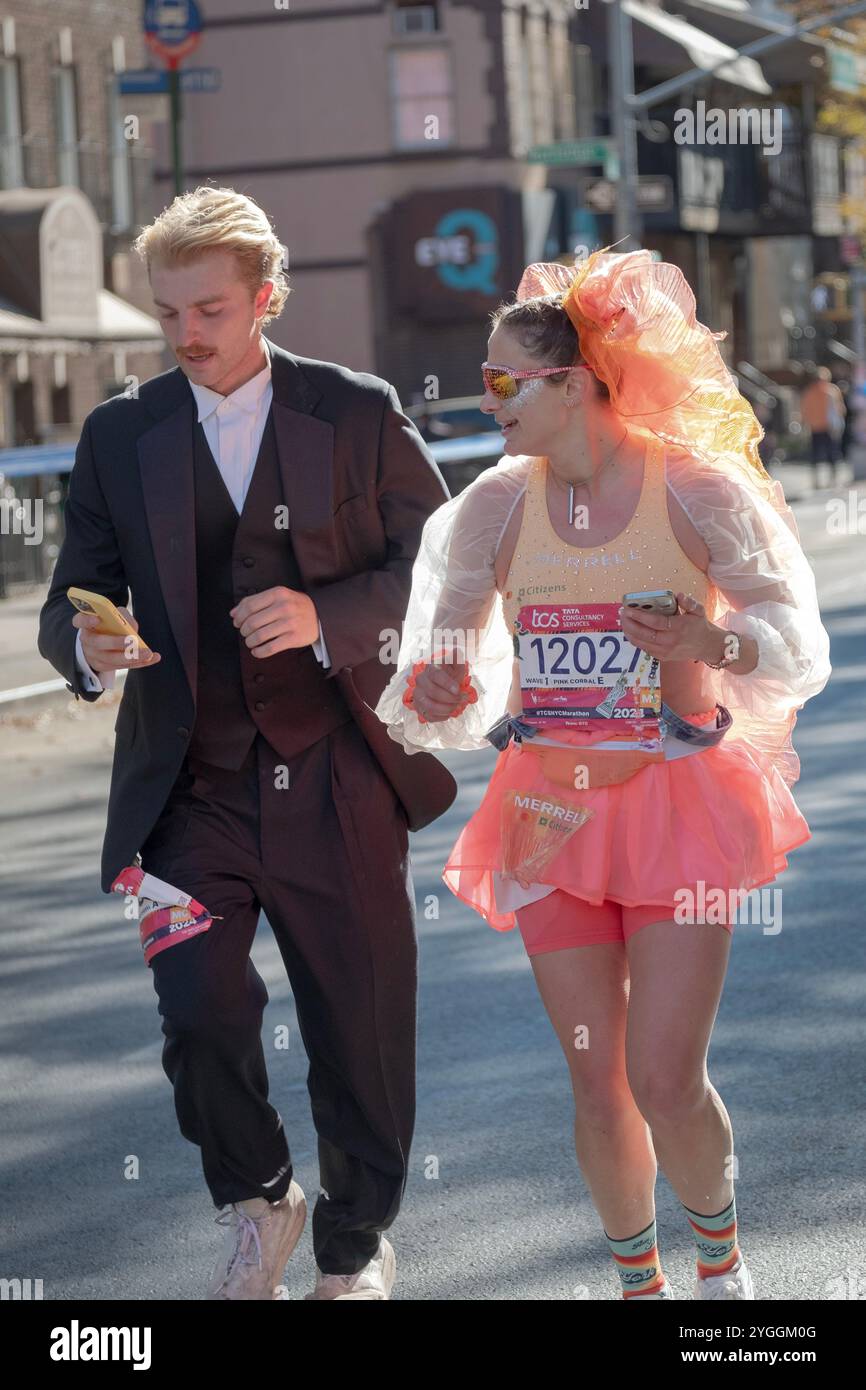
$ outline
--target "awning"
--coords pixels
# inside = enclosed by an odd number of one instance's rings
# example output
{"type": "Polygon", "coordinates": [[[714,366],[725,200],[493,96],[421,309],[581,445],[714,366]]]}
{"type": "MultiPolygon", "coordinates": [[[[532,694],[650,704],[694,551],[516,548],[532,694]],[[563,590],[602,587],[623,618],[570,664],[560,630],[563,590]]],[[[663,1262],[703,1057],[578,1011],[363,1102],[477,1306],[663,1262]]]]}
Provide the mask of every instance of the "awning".
{"type": "MultiPolygon", "coordinates": [[[[795,23],[795,15],[777,11],[764,11],[743,0],[676,0],[677,7],[692,12],[699,23],[706,26],[713,36],[740,49],[760,38],[779,32],[795,23]]],[[[791,36],[782,44],[767,50],[760,55],[760,61],[772,84],[815,81],[824,71],[827,43],[814,32],[791,36]]]]}
{"type": "Polygon", "coordinates": [[[0,352],[32,351],[77,353],[89,351],[95,342],[130,351],[162,351],[165,345],[162,331],[158,321],[104,288],[97,292],[97,319],[91,332],[68,331],[23,313],[7,300],[0,300],[0,352]]]}
{"type": "Polygon", "coordinates": [[[735,49],[707,34],[685,20],[637,0],[623,0],[622,9],[630,16],[683,48],[694,66],[709,70],[715,69],[715,76],[747,90],[766,96],[771,95],[773,90],[764,77],[761,67],[754,59],[740,57],[735,49]]]}
{"type": "MultiPolygon", "coordinates": [[[[686,0],[686,3],[690,3],[698,8],[730,14],[748,15],[752,7],[749,0],[686,0]]],[[[683,0],[678,0],[681,4],[683,0]]]]}
{"type": "Polygon", "coordinates": [[[131,339],[149,339],[161,348],[165,345],[161,326],[157,320],[109,291],[102,288],[98,293],[98,319],[99,337],[106,339],[118,340],[131,339]]]}

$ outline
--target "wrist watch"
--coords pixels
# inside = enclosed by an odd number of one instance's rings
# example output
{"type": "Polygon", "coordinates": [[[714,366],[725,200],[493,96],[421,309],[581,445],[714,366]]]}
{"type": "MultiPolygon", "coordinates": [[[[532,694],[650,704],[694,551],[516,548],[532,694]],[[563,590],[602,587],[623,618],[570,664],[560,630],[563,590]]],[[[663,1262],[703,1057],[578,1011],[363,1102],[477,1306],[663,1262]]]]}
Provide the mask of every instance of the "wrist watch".
{"type": "Polygon", "coordinates": [[[713,669],[721,670],[732,664],[738,660],[740,655],[740,639],[738,634],[731,632],[727,632],[725,638],[725,643],[726,647],[730,645],[732,650],[718,662],[705,661],[704,663],[713,669]]]}

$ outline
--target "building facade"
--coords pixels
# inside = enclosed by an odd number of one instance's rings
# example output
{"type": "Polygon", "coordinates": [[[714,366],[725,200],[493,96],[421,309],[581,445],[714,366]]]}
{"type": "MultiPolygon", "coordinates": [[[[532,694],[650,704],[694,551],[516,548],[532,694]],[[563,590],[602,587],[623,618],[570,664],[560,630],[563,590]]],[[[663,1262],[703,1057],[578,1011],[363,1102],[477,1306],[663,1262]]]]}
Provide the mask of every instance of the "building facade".
{"type": "MultiPolygon", "coordinates": [[[[443,397],[480,388],[478,367],[485,354],[487,314],[515,287],[526,256],[543,252],[549,200],[543,167],[525,164],[515,132],[528,119],[537,139],[568,139],[576,133],[579,111],[567,25],[574,11],[570,0],[545,0],[527,5],[487,0],[443,0],[423,4],[384,0],[293,0],[283,7],[264,0],[208,0],[206,34],[195,59],[221,70],[220,96],[201,94],[185,98],[183,134],[187,187],[209,181],[245,190],[267,209],[287,250],[292,293],[272,335],[290,350],[387,375],[407,403],[432,390],[443,397]]],[[[171,197],[171,172],[166,138],[155,175],[165,203],[171,197]]]]}
{"type": "Polygon", "coordinates": [[[165,368],[164,342],[150,302],[146,277],[129,248],[132,238],[153,207],[153,132],[146,116],[142,122],[118,92],[118,74],[145,63],[140,7],[134,0],[63,0],[18,0],[0,10],[0,448],[76,442],[83,417],[101,400],[165,368]]]}
{"type": "MultiPolygon", "coordinates": [[[[408,402],[477,392],[489,311],[514,290],[524,263],[614,241],[609,188],[602,165],[566,154],[573,140],[611,137],[608,5],[573,4],[571,0],[290,0],[208,0],[206,36],[195,58],[220,70],[220,91],[186,98],[183,128],[186,186],[207,181],[241,187],[265,206],[287,248],[292,294],[274,335],[286,348],[388,376],[408,402]]],[[[639,172],[670,192],[666,202],[645,212],[642,243],[680,265],[695,290],[703,320],[728,334],[720,346],[730,365],[746,359],[758,373],[782,370],[792,354],[806,358],[817,349],[809,299],[815,272],[832,268],[843,188],[832,179],[843,158],[838,142],[814,129],[815,104],[828,68],[825,43],[814,36],[793,40],[754,61],[733,52],[779,23],[770,6],[735,7],[723,0],[684,0],[674,15],[655,0],[625,0],[632,26],[636,90],[641,91],[725,50],[732,56],[715,77],[650,111],[638,134],[639,172]],[[677,110],[703,104],[779,109],[783,139],[776,153],[732,142],[724,148],[678,145],[671,136],[677,110]]],[[[155,171],[161,204],[170,200],[172,176],[165,137],[155,171]]]]}

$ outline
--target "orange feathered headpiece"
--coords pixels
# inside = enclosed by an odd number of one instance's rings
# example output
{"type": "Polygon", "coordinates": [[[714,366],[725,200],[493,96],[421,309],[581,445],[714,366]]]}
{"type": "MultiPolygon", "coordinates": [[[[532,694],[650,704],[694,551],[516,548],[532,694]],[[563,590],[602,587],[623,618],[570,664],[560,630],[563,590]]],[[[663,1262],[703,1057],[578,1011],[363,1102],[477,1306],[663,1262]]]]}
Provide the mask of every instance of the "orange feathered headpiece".
{"type": "Polygon", "coordinates": [[[696,319],[696,300],[681,270],[675,265],[654,260],[648,250],[612,254],[604,247],[576,265],[536,262],[525,269],[516,294],[519,302],[535,297],[557,295],[577,332],[582,358],[608,387],[613,408],[634,427],[681,446],[706,463],[737,469],[778,507],[778,485],[763,468],[757,446],[764,432],[749,402],[740,393],[715,344],[725,333],[713,333],[696,319]]]}

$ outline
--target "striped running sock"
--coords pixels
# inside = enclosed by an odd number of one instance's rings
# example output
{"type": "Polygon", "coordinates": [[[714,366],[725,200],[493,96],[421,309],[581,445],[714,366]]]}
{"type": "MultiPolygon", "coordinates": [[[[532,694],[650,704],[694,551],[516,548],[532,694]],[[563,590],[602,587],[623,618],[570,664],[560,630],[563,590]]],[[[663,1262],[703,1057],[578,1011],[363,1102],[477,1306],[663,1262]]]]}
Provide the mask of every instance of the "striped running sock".
{"type": "Polygon", "coordinates": [[[665,1281],[660,1264],[656,1241],[656,1222],[655,1218],[646,1228],[634,1236],[624,1239],[613,1239],[605,1232],[619,1275],[625,1299],[643,1295],[657,1293],[665,1281]]]}
{"type": "Polygon", "coordinates": [[[736,1264],[741,1254],[737,1239],[737,1226],[734,1196],[730,1203],[718,1213],[711,1216],[695,1212],[684,1206],[695,1238],[697,1249],[697,1272],[699,1279],[724,1274],[736,1264]]]}

